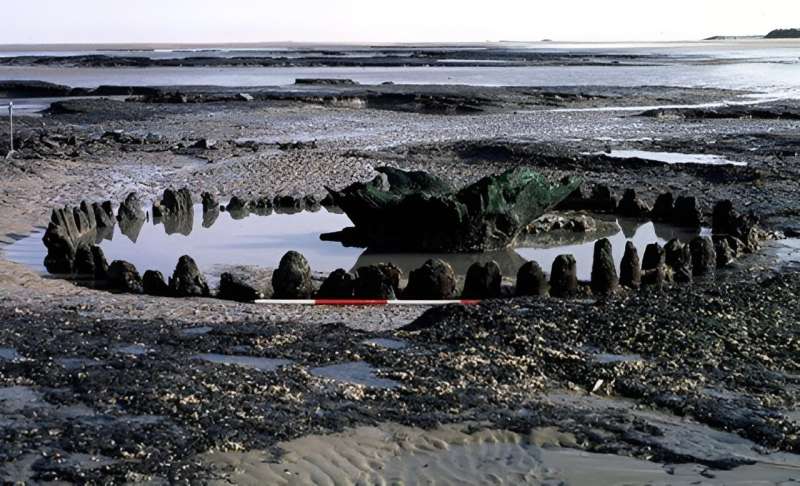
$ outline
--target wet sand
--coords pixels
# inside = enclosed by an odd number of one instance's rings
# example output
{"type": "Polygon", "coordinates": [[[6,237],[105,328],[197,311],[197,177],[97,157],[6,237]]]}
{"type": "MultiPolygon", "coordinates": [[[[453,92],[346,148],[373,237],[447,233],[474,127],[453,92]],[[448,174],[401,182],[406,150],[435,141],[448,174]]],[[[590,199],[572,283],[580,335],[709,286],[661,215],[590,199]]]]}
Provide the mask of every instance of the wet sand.
{"type": "Polygon", "coordinates": [[[393,424],[383,424],[376,427],[362,427],[334,435],[310,436],[277,445],[281,452],[277,458],[265,451],[214,453],[205,455],[202,459],[233,472],[214,484],[305,484],[332,485],[385,484],[404,485],[409,484],[474,485],[559,484],[586,486],[723,484],[728,485],[776,485],[800,480],[800,463],[771,463],[768,459],[730,471],[716,470],[697,464],[663,464],[617,455],[586,452],[575,448],[577,440],[573,435],[550,428],[532,429],[528,435],[488,428],[479,424],[461,424],[426,430],[393,424]]]}

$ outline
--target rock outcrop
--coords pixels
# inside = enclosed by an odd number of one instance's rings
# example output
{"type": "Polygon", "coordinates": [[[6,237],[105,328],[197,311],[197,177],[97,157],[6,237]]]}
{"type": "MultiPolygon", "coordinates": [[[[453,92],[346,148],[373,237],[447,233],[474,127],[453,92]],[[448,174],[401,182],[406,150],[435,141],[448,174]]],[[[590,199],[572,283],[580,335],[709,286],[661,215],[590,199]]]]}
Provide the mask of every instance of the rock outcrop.
{"type": "Polygon", "coordinates": [[[792,28],[790,29],[776,29],[769,32],[764,38],[767,39],[800,39],[800,28],[792,28]]]}

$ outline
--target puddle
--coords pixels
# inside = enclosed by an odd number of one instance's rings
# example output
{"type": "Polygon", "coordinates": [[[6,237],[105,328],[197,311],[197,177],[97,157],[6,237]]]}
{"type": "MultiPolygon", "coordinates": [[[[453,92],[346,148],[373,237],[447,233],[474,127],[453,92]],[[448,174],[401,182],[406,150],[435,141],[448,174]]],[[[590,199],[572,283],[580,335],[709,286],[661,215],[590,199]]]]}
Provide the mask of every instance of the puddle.
{"type": "Polygon", "coordinates": [[[689,154],[669,152],[644,151],[640,150],[613,150],[610,152],[605,152],[595,153],[595,155],[601,154],[614,158],[625,159],[636,158],[672,164],[686,164],[717,165],[747,166],[747,162],[743,162],[728,160],[721,156],[709,154],[689,154]]]}
{"type": "MultiPolygon", "coordinates": [[[[689,417],[681,417],[651,409],[639,407],[634,400],[582,395],[570,393],[555,393],[544,396],[546,401],[559,406],[595,413],[603,413],[607,410],[625,411],[645,421],[660,432],[650,435],[635,431],[637,441],[645,444],[649,443],[687,457],[708,462],[758,462],[793,470],[795,477],[800,477],[800,455],[782,452],[763,453],[765,450],[752,441],[734,433],[718,430],[696,421],[689,417]]],[[[718,392],[722,396],[725,392],[718,392]]]]}
{"type": "Polygon", "coordinates": [[[153,351],[151,349],[141,344],[135,344],[122,347],[118,347],[113,350],[117,353],[126,354],[137,356],[145,355],[153,351]]]}
{"type": "MultiPolygon", "coordinates": [[[[608,237],[614,247],[614,259],[619,267],[627,240],[633,241],[642,256],[646,246],[654,241],[662,244],[675,237],[687,241],[698,234],[667,225],[622,219],[599,225],[600,231],[588,233],[558,231],[521,237],[516,248],[484,253],[458,254],[380,253],[365,249],[344,247],[340,243],[320,241],[320,234],[340,230],[351,225],[347,216],[323,209],[317,212],[261,216],[254,214],[235,216],[223,211],[210,226],[203,224],[202,206],[197,205],[191,218],[165,226],[152,221],[143,223],[134,235],[128,227],[128,235],[122,234],[118,224],[113,234],[99,243],[109,261],[125,260],[134,264],[141,274],[146,270],[158,270],[166,277],[171,275],[180,256],[188,254],[195,260],[213,288],[218,284],[219,268],[275,268],[284,254],[290,250],[298,251],[306,257],[313,271],[326,274],[338,268],[353,270],[370,264],[390,262],[401,268],[406,276],[431,258],[441,258],[452,265],[457,275],[464,276],[472,263],[496,260],[505,276],[513,277],[527,260],[537,261],[547,273],[558,254],[571,253],[576,257],[578,277],[584,281],[590,278],[594,244],[597,239],[608,237]]],[[[9,245],[5,250],[8,259],[34,268],[46,274],[43,263],[46,253],[40,231],[9,245]]]]}
{"type": "Polygon", "coordinates": [[[55,405],[47,402],[40,391],[30,387],[22,386],[14,386],[12,387],[0,387],[0,413],[7,416],[3,418],[9,419],[19,424],[26,419],[37,418],[41,419],[46,416],[55,417],[63,419],[76,419],[93,418],[97,416],[97,411],[83,404],[55,405]],[[25,411],[36,411],[32,416],[25,411]],[[22,413],[23,417],[16,417],[12,416],[22,413]]]}
{"type": "Polygon", "coordinates": [[[59,358],[54,361],[63,367],[68,370],[72,370],[85,368],[98,366],[102,365],[102,362],[94,359],[86,358],[74,357],[76,358],[59,358]]]}
{"type": "Polygon", "coordinates": [[[279,367],[292,364],[292,360],[235,355],[211,354],[201,354],[193,357],[193,359],[205,361],[218,364],[232,365],[259,370],[260,371],[269,372],[277,370],[279,367]]]}
{"type": "Polygon", "coordinates": [[[591,354],[594,361],[600,364],[605,364],[642,361],[644,360],[640,354],[622,354],[606,353],[597,348],[591,347],[586,347],[582,350],[591,354]]]}
{"type": "Polygon", "coordinates": [[[400,350],[405,349],[410,345],[406,342],[401,340],[390,339],[386,338],[376,338],[368,340],[362,342],[365,344],[370,345],[382,348],[394,350],[400,350]]]}
{"type": "Polygon", "coordinates": [[[164,416],[152,415],[124,415],[120,417],[113,417],[113,420],[125,424],[146,425],[150,425],[159,424],[166,421],[168,419],[164,416]]]}
{"type": "Polygon", "coordinates": [[[43,403],[40,394],[31,388],[22,386],[14,386],[12,387],[0,387],[0,411],[7,413],[16,413],[28,407],[39,405],[43,403]]]}
{"type": "Polygon", "coordinates": [[[392,389],[401,386],[399,382],[392,380],[377,377],[375,373],[376,369],[366,362],[359,361],[314,368],[309,371],[318,377],[327,378],[341,382],[375,388],[386,389],[392,389]]]}
{"type": "Polygon", "coordinates": [[[788,239],[779,240],[770,245],[773,249],[775,255],[778,259],[780,263],[787,264],[796,264],[800,263],[800,238],[786,238],[788,239]]]}
{"type": "Polygon", "coordinates": [[[604,364],[626,362],[634,362],[643,361],[643,359],[640,355],[636,354],[617,354],[599,353],[594,356],[595,361],[599,363],[604,364]]]}
{"type": "Polygon", "coordinates": [[[16,350],[12,348],[4,348],[0,347],[0,361],[4,361],[17,362],[22,361],[22,357],[18,354],[16,350]]]}
{"type": "Polygon", "coordinates": [[[53,472],[62,477],[84,477],[85,472],[112,465],[120,461],[106,456],[80,453],[62,453],[54,457],[50,455],[38,452],[25,454],[7,462],[3,465],[2,474],[5,484],[38,484],[42,482],[41,477],[53,472]]]}
{"type": "MultiPolygon", "coordinates": [[[[340,267],[349,268],[363,250],[355,248],[346,248],[337,243],[323,242],[318,238],[321,233],[337,231],[352,224],[346,216],[322,209],[317,212],[302,212],[295,214],[273,214],[266,216],[220,212],[213,222],[203,220],[202,205],[195,205],[191,217],[159,223],[152,219],[138,228],[127,228],[125,235],[117,224],[112,233],[98,243],[109,261],[125,260],[135,265],[141,274],[148,269],[160,271],[166,277],[171,275],[180,256],[189,254],[206,274],[212,274],[215,266],[254,266],[275,268],[284,254],[290,250],[299,251],[307,258],[315,271],[332,271],[340,267]]],[[[46,250],[42,242],[43,229],[5,248],[7,258],[18,263],[26,264],[42,273],[47,273],[43,264],[46,250]]]]}
{"type": "Polygon", "coordinates": [[[213,331],[213,328],[208,326],[197,327],[180,330],[181,335],[185,337],[193,337],[205,335],[213,331]]]}

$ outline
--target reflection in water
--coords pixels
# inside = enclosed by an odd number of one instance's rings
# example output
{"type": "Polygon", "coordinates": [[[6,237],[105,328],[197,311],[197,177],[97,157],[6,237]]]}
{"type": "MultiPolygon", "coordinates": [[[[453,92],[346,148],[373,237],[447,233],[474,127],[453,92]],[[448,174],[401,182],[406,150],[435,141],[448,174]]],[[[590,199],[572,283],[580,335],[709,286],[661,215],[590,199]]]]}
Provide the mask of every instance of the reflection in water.
{"type": "Polygon", "coordinates": [[[641,225],[643,221],[632,219],[618,219],[618,224],[624,234],[625,238],[629,239],[634,237],[638,229],[641,225]]]}
{"type": "MultiPolygon", "coordinates": [[[[275,268],[283,255],[290,250],[299,251],[307,258],[313,271],[328,273],[338,268],[351,269],[382,262],[390,262],[400,267],[406,275],[434,256],[450,263],[458,274],[463,276],[474,262],[497,261],[506,277],[514,277],[521,266],[528,260],[535,260],[548,273],[556,256],[566,253],[574,254],[578,264],[578,277],[587,281],[590,277],[594,243],[598,238],[607,237],[613,242],[615,260],[619,266],[627,239],[633,241],[642,255],[647,244],[655,242],[663,243],[672,238],[687,240],[696,235],[670,226],[630,220],[618,220],[619,224],[599,225],[602,231],[586,234],[558,231],[525,237],[516,248],[481,254],[383,254],[364,249],[343,247],[340,243],[320,241],[319,234],[340,230],[352,225],[347,216],[323,209],[317,212],[260,216],[244,212],[234,215],[227,212],[214,211],[203,215],[202,205],[197,205],[189,218],[167,218],[147,224],[141,220],[130,226],[131,222],[122,222],[113,229],[114,234],[124,234],[128,238],[108,238],[100,243],[108,260],[125,260],[134,264],[141,273],[149,269],[171,275],[180,256],[187,254],[193,257],[203,271],[208,274],[222,266],[248,266],[275,268]]],[[[43,233],[38,232],[7,247],[8,259],[37,268],[44,273],[43,261],[46,250],[41,240],[43,233]]]]}
{"type": "Polygon", "coordinates": [[[138,239],[145,222],[145,219],[138,219],[122,218],[117,226],[120,230],[123,235],[127,236],[131,243],[136,243],[138,239]]]}
{"type": "Polygon", "coordinates": [[[103,227],[101,228],[97,228],[96,233],[95,244],[100,245],[104,239],[109,241],[113,239],[114,231],[114,227],[103,227]]]}
{"type": "Polygon", "coordinates": [[[439,258],[449,263],[457,275],[465,275],[469,267],[475,263],[485,263],[493,260],[498,263],[504,275],[515,275],[520,267],[526,263],[525,258],[512,249],[482,253],[450,254],[390,253],[375,253],[368,250],[364,251],[350,269],[355,270],[361,267],[381,263],[392,263],[400,268],[406,276],[413,270],[422,266],[428,259],[439,258]]]}
{"type": "MultiPolygon", "coordinates": [[[[631,237],[627,237],[622,229],[615,234],[607,237],[612,243],[614,260],[618,269],[624,254],[626,241],[631,240],[636,247],[641,258],[647,245],[656,242],[664,245],[669,239],[676,238],[687,241],[696,236],[697,232],[687,231],[672,227],[664,230],[664,225],[648,222],[638,222],[639,226],[633,231],[631,237]]],[[[589,280],[591,276],[591,270],[595,240],[593,239],[587,242],[550,248],[516,248],[517,252],[526,259],[536,261],[548,273],[555,258],[561,254],[572,254],[576,257],[578,278],[582,280],[589,280]]]]}
{"type": "Polygon", "coordinates": [[[215,207],[210,210],[203,213],[203,217],[202,228],[211,228],[214,224],[220,215],[220,211],[219,207],[215,207]]]}
{"type": "Polygon", "coordinates": [[[205,219],[201,205],[196,205],[191,221],[173,221],[163,220],[164,228],[158,224],[146,225],[142,230],[138,244],[123,238],[103,243],[102,247],[109,260],[120,259],[130,261],[142,272],[147,269],[159,270],[166,275],[172,274],[179,256],[189,254],[205,272],[217,265],[247,265],[275,268],[285,252],[295,250],[306,256],[315,271],[327,271],[356,260],[360,250],[344,248],[337,244],[325,243],[318,240],[321,232],[338,230],[351,224],[347,216],[331,214],[324,211],[316,213],[304,212],[296,215],[274,214],[264,217],[244,211],[234,214],[227,212],[213,212],[213,225],[206,226],[212,219],[205,219]],[[180,231],[167,233],[176,228],[191,229],[187,232],[180,231]]]}
{"type": "Polygon", "coordinates": [[[166,234],[168,235],[179,234],[186,236],[190,235],[193,229],[194,215],[194,209],[190,207],[190,210],[186,212],[180,212],[176,214],[168,214],[161,218],[154,218],[154,224],[158,225],[158,224],[163,222],[166,234]]]}

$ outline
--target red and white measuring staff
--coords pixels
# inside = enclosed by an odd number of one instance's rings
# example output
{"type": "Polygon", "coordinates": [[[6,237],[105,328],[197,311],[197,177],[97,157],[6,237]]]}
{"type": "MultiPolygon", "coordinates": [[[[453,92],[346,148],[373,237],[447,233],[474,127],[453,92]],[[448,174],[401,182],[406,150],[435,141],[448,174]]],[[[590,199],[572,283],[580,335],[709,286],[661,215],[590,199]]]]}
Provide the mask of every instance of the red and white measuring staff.
{"type": "Polygon", "coordinates": [[[389,306],[393,305],[408,306],[430,306],[452,304],[472,305],[479,304],[480,300],[459,299],[457,300],[395,300],[373,299],[315,299],[299,300],[277,299],[263,299],[254,301],[255,304],[276,305],[300,305],[323,306],[389,306]]]}

